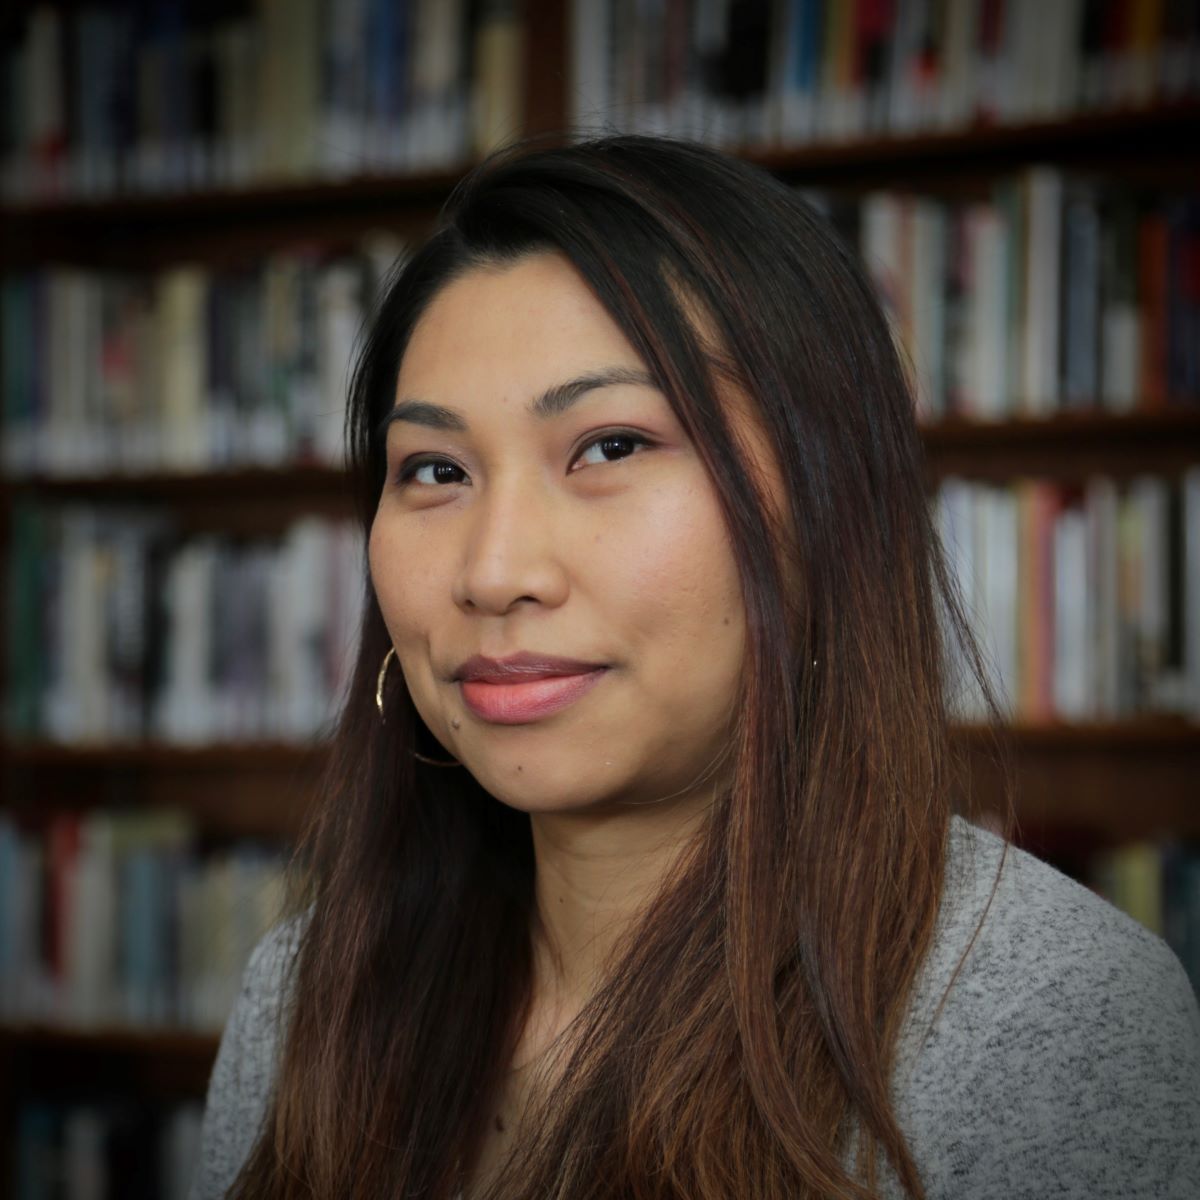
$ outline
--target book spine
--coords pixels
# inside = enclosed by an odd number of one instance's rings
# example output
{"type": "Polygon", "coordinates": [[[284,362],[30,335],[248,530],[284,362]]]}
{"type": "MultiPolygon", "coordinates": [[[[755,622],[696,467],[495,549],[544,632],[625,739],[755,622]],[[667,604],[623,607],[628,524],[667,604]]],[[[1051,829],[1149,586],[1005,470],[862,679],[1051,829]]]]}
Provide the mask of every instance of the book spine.
{"type": "Polygon", "coordinates": [[[188,1027],[219,1029],[228,1015],[250,953],[261,937],[281,919],[284,904],[283,859],[278,849],[246,840],[200,856],[193,820],[182,812],[162,810],[154,813],[112,812],[56,817],[41,830],[21,830],[5,819],[0,825],[0,959],[0,1013],[6,1020],[48,1023],[77,1029],[121,1025],[139,1028],[188,1027]],[[44,905],[29,902],[33,889],[45,892],[44,905]]]}
{"type": "Polygon", "coordinates": [[[1148,411],[1160,411],[1167,407],[1167,379],[1168,329],[1167,322],[1169,231],[1165,213],[1157,210],[1145,214],[1138,228],[1138,269],[1137,273],[1140,307],[1138,396],[1140,407],[1148,411]]]}
{"type": "MultiPolygon", "coordinates": [[[[1028,722],[1113,720],[1151,712],[1200,720],[1200,622],[1192,618],[1200,606],[1200,462],[1186,470],[1180,480],[1143,475],[1125,483],[1096,474],[1080,485],[1026,477],[1004,487],[949,478],[939,486],[936,502],[937,522],[944,553],[970,612],[990,670],[1008,694],[1012,715],[1028,722]]],[[[954,647],[950,648],[952,675],[961,676],[963,661],[954,647]]],[[[962,691],[961,677],[952,688],[962,691]]]]}

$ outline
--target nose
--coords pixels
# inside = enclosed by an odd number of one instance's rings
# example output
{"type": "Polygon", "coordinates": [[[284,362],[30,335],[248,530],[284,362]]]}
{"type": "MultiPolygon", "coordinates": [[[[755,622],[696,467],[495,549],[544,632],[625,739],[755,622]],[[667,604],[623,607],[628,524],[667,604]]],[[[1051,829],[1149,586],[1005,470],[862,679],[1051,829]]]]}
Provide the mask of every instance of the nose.
{"type": "Polygon", "coordinates": [[[560,554],[567,531],[561,506],[567,501],[550,495],[548,488],[529,471],[521,479],[514,475],[496,481],[471,502],[462,526],[461,567],[453,585],[453,601],[465,611],[502,616],[524,600],[552,607],[563,603],[569,590],[568,576],[560,554]]]}

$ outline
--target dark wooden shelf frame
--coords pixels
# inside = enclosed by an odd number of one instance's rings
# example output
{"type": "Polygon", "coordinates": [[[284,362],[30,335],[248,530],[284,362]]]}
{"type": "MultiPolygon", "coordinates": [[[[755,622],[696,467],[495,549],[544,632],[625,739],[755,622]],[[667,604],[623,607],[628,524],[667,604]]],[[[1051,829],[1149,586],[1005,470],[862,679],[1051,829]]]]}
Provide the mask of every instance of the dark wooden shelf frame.
{"type": "MultiPolygon", "coordinates": [[[[1043,417],[1017,416],[992,421],[954,416],[920,425],[929,467],[934,478],[960,474],[997,481],[1034,475],[1060,479],[1082,479],[1094,472],[1125,476],[1145,470],[1168,475],[1200,463],[1200,402],[1112,414],[1098,409],[1059,412],[1043,417]]],[[[0,507],[19,497],[57,501],[151,501],[169,504],[239,505],[253,499],[306,507],[348,506],[352,499],[344,470],[322,464],[296,464],[276,468],[242,467],[196,472],[111,473],[93,476],[16,475],[0,480],[0,507]]]]}
{"type": "Polygon", "coordinates": [[[203,1031],[170,1027],[161,1028],[104,1024],[93,1028],[61,1026],[39,1022],[7,1022],[0,1025],[0,1039],[15,1041],[22,1044],[61,1047],[64,1051],[77,1052],[96,1051],[196,1057],[209,1061],[215,1054],[219,1039],[219,1031],[203,1031]]]}
{"type": "Polygon", "coordinates": [[[765,151],[752,151],[743,155],[792,183],[862,186],[876,179],[886,179],[896,186],[896,168],[903,168],[906,189],[952,173],[993,177],[1039,161],[1086,168],[1102,162],[1109,169],[1159,156],[1180,156],[1180,136],[1194,136],[1200,126],[1200,101],[1192,98],[1140,107],[1119,107],[1082,111],[1072,115],[1016,122],[977,122],[961,128],[906,135],[883,135],[841,142],[824,142],[765,151]]]}
{"type": "Polygon", "coordinates": [[[0,759],[10,766],[98,771],[116,769],[156,770],[164,768],[223,772],[249,770],[262,771],[291,770],[311,764],[324,756],[327,748],[320,743],[298,744],[283,742],[233,742],[194,746],[174,745],[157,741],[112,743],[68,744],[38,740],[6,740],[0,743],[0,759]]]}
{"type": "Polygon", "coordinates": [[[283,496],[298,501],[315,495],[325,498],[342,499],[348,497],[348,477],[343,470],[329,465],[300,463],[273,467],[236,467],[197,471],[114,472],[95,475],[12,475],[0,481],[0,504],[27,497],[61,500],[133,500],[221,502],[233,496],[238,502],[283,496]]]}
{"type": "MultiPolygon", "coordinates": [[[[954,725],[951,735],[970,765],[974,793],[983,807],[994,807],[1001,793],[993,746],[998,736],[1012,750],[1021,842],[1037,846],[1068,836],[1101,843],[1131,840],[1167,832],[1200,838],[1200,720],[1164,715],[1103,722],[1037,724],[1021,720],[995,730],[983,725],[954,725]]],[[[329,745],[253,744],[180,747],[155,743],[73,746],[37,741],[0,743],[0,763],[6,768],[4,805],[19,813],[33,807],[37,815],[109,805],[182,808],[193,816],[199,831],[218,837],[295,838],[318,799],[317,788],[329,763],[329,745]],[[104,781],[104,795],[79,801],[83,781],[104,781]]]]}
{"type": "MultiPolygon", "coordinates": [[[[33,263],[49,255],[113,265],[127,261],[134,245],[142,268],[182,255],[238,255],[302,238],[313,243],[356,237],[371,227],[414,228],[430,221],[458,178],[456,171],[196,193],[122,197],[99,202],[0,208],[0,267],[33,263]]],[[[996,177],[1039,160],[1133,177],[1149,161],[1156,176],[1196,180],[1194,146],[1200,127],[1200,101],[1162,107],[1079,115],[1067,119],[797,147],[744,154],[790,183],[835,187],[939,187],[996,177]]],[[[1000,732],[1014,743],[1023,833],[1032,844],[1062,823],[1086,836],[1142,836],[1168,820],[1176,832],[1199,837],[1200,728],[1188,722],[1149,719],[1111,724],[1014,726],[1000,732]]],[[[271,744],[181,748],[159,745],[75,747],[0,742],[0,766],[6,776],[67,776],[151,781],[149,803],[180,803],[212,825],[235,835],[265,829],[289,835],[297,814],[295,781],[325,764],[323,747],[271,744]],[[246,794],[226,785],[240,777],[246,794]]],[[[949,422],[924,430],[931,472],[987,478],[1151,469],[1163,472],[1200,457],[1200,419],[1183,412],[1116,417],[1073,414],[992,424],[949,422]]],[[[173,1030],[69,1030],[38,1025],[0,1027],[0,1078],[13,1081],[1,1090],[11,1119],[13,1093],[77,1088],[80,1078],[101,1078],[105,1086],[161,1099],[202,1097],[218,1042],[212,1035],[173,1030]]],[[[341,473],[326,467],[197,475],[13,480],[0,484],[0,510],[24,496],[93,501],[145,499],[172,505],[213,506],[226,497],[275,499],[296,509],[317,497],[340,497],[341,473]]],[[[561,65],[529,72],[525,110],[529,132],[554,131],[565,114],[566,4],[537,0],[530,5],[529,61],[561,65]]],[[[993,730],[960,725],[953,736],[981,759],[979,791],[986,792],[993,730]]]]}
{"type": "MultiPolygon", "coordinates": [[[[323,760],[329,750],[328,743],[252,742],[186,746],[153,741],[116,743],[68,744],[39,740],[0,739],[0,759],[9,765],[37,768],[98,770],[134,767],[145,771],[166,768],[215,771],[264,770],[289,770],[323,760]]],[[[1056,721],[1042,723],[1021,720],[999,727],[998,733],[1025,748],[1075,753],[1105,746],[1136,754],[1172,748],[1194,749],[1200,754],[1200,719],[1166,714],[1131,717],[1123,720],[1078,722],[1056,721]]],[[[953,736],[973,744],[989,742],[998,731],[987,725],[960,723],[952,726],[953,736]]]]}
{"type": "MultiPolygon", "coordinates": [[[[1200,132],[1200,101],[1192,98],[1137,107],[1100,109],[1046,119],[1010,122],[979,121],[957,128],[832,141],[824,140],[765,148],[729,146],[728,150],[782,177],[816,183],[857,182],[863,174],[903,166],[906,176],[928,170],[1004,171],[1039,158],[1065,164],[1101,153],[1108,162],[1124,137],[1138,139],[1132,150],[1140,157],[1159,151],[1179,155],[1178,137],[1200,132]]],[[[134,192],[93,200],[73,198],[1,205],[0,218],[16,231],[42,225],[89,228],[140,223],[183,225],[235,216],[238,221],[301,214],[317,215],[331,206],[368,213],[401,205],[414,209],[442,203],[463,173],[478,161],[469,159],[451,170],[366,174],[292,181],[271,180],[245,186],[186,191],[134,192]]],[[[538,122],[538,131],[550,145],[562,142],[562,131],[551,117],[538,122]]]]}
{"type": "Polygon", "coordinates": [[[72,1029],[37,1023],[11,1023],[0,1026],[0,1072],[24,1096],[76,1098],[135,1093],[162,1103],[203,1099],[220,1039],[216,1034],[173,1029],[145,1030],[111,1026],[92,1029],[72,1029]]]}
{"type": "Polygon", "coordinates": [[[1079,482],[1096,473],[1124,479],[1143,472],[1169,477],[1200,463],[1200,402],[1113,414],[1099,410],[1057,412],[1044,417],[1019,416],[992,421],[953,417],[922,426],[929,476],[936,480],[955,474],[998,483],[1030,477],[1079,482]]]}
{"type": "MultiPolygon", "coordinates": [[[[300,241],[315,245],[347,245],[374,227],[406,233],[429,227],[462,172],[434,171],[286,182],[204,191],[127,195],[93,201],[75,200],[0,207],[0,263],[21,266],[55,257],[98,266],[122,266],[133,252],[143,270],[185,257],[210,262],[241,258],[300,241]]],[[[1138,108],[1119,108],[1031,122],[973,125],[953,130],[764,149],[732,150],[791,184],[837,189],[878,187],[985,192],[987,182],[1025,165],[1047,161],[1136,180],[1150,161],[1155,176],[1195,186],[1195,164],[1179,149],[1200,132],[1200,100],[1190,99],[1138,108]]],[[[565,83],[562,70],[532,73],[525,107],[528,129],[552,145],[562,141],[565,83]]],[[[530,49],[542,63],[558,61],[549,49],[564,32],[562,6],[540,2],[530,49]]]]}

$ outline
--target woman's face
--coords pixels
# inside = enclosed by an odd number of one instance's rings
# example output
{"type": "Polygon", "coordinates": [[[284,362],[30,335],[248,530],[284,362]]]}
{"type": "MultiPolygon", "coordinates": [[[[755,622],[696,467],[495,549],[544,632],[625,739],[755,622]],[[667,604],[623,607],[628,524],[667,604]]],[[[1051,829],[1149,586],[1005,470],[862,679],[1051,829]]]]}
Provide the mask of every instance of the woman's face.
{"type": "Polygon", "coordinates": [[[546,252],[502,268],[477,269],[444,287],[417,323],[402,363],[386,440],[387,474],[369,539],[370,568],[379,603],[415,707],[436,738],[495,798],[526,812],[558,812],[710,794],[713,784],[698,780],[726,745],[744,648],[745,624],[738,575],[712,483],[664,396],[650,383],[640,358],[565,257],[546,252]],[[504,683],[461,680],[458,669],[474,655],[503,660],[522,653],[578,660],[567,677],[504,683]],[[602,373],[625,380],[592,387],[571,382],[602,373]]]}

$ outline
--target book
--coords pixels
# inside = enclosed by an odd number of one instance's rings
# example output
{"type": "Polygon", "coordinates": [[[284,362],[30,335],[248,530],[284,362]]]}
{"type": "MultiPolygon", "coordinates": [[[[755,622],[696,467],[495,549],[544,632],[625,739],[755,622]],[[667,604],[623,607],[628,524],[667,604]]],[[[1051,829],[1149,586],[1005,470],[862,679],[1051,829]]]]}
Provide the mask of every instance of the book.
{"type": "Polygon", "coordinates": [[[496,120],[484,107],[472,111],[477,92],[494,93],[508,111],[504,123],[516,112],[513,68],[520,70],[518,15],[506,10],[502,27],[464,0],[418,0],[401,6],[386,0],[351,0],[333,7],[314,0],[227,0],[219,6],[187,4],[184,0],[118,1],[100,6],[35,5],[13,14],[0,49],[0,81],[8,101],[0,167],[0,195],[21,202],[73,197],[91,200],[131,193],[174,193],[186,190],[456,166],[490,136],[472,127],[475,120],[496,120]],[[472,40],[486,27],[485,39],[505,41],[505,48],[473,57],[472,40]]]}
{"type": "Polygon", "coordinates": [[[1152,207],[1134,190],[1052,168],[1036,167],[999,180],[989,197],[955,200],[897,190],[864,192],[857,200],[807,193],[828,215],[842,214],[880,301],[913,386],[920,418],[931,425],[946,416],[991,420],[1049,417],[1064,412],[1159,412],[1200,406],[1200,286],[1194,269],[1200,237],[1200,198],[1171,192],[1152,207]]]}
{"type": "Polygon", "coordinates": [[[25,1101],[16,1110],[14,1147],[16,1172],[13,1183],[17,1200],[82,1200],[109,1195],[186,1200],[199,1159],[203,1106],[199,1099],[161,1105],[149,1100],[117,1100],[106,1096],[88,1100],[25,1101]]]}
{"type": "Polygon", "coordinates": [[[6,279],[0,292],[0,336],[3,340],[5,466],[13,473],[82,476],[159,470],[189,473],[254,465],[343,464],[345,399],[360,330],[387,272],[380,256],[403,254],[404,242],[373,236],[354,249],[299,245],[244,266],[215,269],[182,263],[154,276],[52,267],[6,279]]]}
{"type": "Polygon", "coordinates": [[[28,504],[18,508],[9,559],[11,672],[5,706],[10,736],[42,737],[68,744],[125,742],[150,737],[181,745],[263,739],[305,743],[324,736],[337,718],[352,669],[366,579],[363,539],[350,522],[309,515],[277,536],[237,539],[210,534],[183,535],[163,512],[130,508],[108,511],[70,505],[44,509],[28,504]]]}
{"type": "MultiPolygon", "coordinates": [[[[1028,722],[1114,720],[1142,714],[1170,714],[1200,721],[1200,533],[1200,467],[1198,463],[1179,478],[1142,476],[1124,482],[1096,474],[1078,485],[1024,477],[1004,487],[954,478],[943,480],[933,500],[940,541],[995,682],[1007,692],[1011,715],[1028,722]]],[[[959,648],[953,646],[948,698],[960,719],[980,720],[985,714],[959,648]]]]}
{"type": "Polygon", "coordinates": [[[11,1024],[31,1022],[78,1030],[120,1028],[219,1030],[233,1005],[243,970],[256,943],[279,918],[283,901],[283,855],[277,847],[244,840],[202,852],[195,823],[183,811],[121,809],[0,819],[0,963],[4,968],[0,990],[0,1018],[11,1024]]]}

